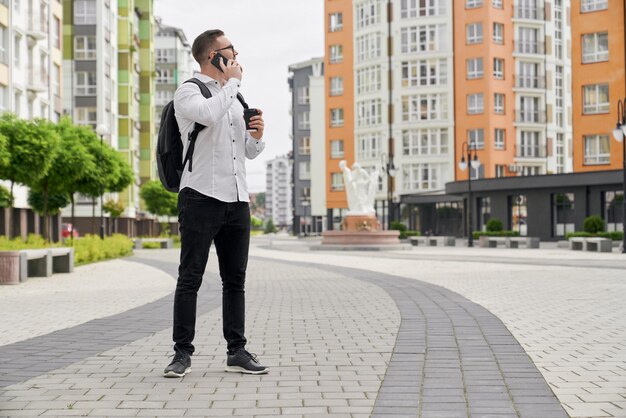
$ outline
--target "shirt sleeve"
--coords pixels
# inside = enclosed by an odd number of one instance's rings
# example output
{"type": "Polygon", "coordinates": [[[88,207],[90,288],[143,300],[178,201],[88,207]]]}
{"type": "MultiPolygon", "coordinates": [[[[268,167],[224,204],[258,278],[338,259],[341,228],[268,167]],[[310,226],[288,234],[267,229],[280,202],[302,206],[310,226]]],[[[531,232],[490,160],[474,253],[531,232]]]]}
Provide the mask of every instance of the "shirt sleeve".
{"type": "Polygon", "coordinates": [[[191,83],[185,83],[176,90],[174,98],[175,115],[201,124],[207,126],[214,124],[223,118],[226,113],[231,106],[239,91],[240,85],[240,80],[231,77],[219,93],[207,99],[202,94],[198,86],[191,83]]]}
{"type": "Polygon", "coordinates": [[[246,157],[249,159],[253,159],[257,157],[263,151],[265,147],[265,143],[262,138],[258,140],[254,138],[246,131],[245,135],[245,139],[246,143],[245,150],[246,157]]]}

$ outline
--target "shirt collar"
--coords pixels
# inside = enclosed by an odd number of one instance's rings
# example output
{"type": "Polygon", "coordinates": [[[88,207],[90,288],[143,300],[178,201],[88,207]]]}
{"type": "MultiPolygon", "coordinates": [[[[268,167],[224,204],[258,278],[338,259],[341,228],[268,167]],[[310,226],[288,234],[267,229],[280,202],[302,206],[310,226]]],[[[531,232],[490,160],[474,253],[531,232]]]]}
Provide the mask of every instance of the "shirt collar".
{"type": "Polygon", "coordinates": [[[219,82],[216,80],[206,75],[199,72],[194,72],[194,77],[206,84],[211,83],[219,85],[219,82]]]}

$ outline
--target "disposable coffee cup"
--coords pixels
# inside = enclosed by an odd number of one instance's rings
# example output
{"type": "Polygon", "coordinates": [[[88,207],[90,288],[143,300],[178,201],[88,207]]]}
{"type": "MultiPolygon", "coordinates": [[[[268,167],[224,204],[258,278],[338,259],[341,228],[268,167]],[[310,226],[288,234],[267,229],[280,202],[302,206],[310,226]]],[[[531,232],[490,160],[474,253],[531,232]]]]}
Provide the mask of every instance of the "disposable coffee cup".
{"type": "Polygon", "coordinates": [[[244,118],[246,126],[246,130],[251,132],[255,132],[258,130],[255,128],[251,128],[250,125],[250,120],[252,117],[260,114],[259,110],[254,108],[247,108],[249,109],[244,109],[244,118]]]}

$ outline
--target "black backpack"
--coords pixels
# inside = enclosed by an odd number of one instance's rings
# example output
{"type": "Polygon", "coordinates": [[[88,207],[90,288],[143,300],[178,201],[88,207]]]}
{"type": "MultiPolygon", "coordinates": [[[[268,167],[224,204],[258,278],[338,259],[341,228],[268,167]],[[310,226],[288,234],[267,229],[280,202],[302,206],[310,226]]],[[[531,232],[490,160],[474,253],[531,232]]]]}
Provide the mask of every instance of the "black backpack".
{"type": "MultiPolygon", "coordinates": [[[[166,104],[162,111],[161,120],[158,136],[156,155],[159,178],[164,187],[169,191],[177,193],[179,190],[182,173],[187,162],[189,162],[188,169],[191,173],[192,169],[193,154],[196,140],[198,135],[206,126],[196,122],[193,130],[188,134],[189,146],[183,160],[183,145],[179,128],[175,116],[174,102],[173,100],[166,104]]],[[[187,83],[194,83],[199,87],[202,94],[206,99],[212,96],[207,86],[195,77],[184,82],[187,83]]],[[[242,96],[239,92],[237,97],[244,107],[249,108],[242,96]]]]}

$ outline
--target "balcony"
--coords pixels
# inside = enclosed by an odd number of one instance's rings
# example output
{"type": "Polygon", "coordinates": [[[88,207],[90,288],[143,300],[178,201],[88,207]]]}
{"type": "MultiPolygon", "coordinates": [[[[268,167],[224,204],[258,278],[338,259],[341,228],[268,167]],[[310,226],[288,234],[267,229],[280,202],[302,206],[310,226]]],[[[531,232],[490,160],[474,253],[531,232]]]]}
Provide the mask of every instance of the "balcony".
{"type": "Polygon", "coordinates": [[[543,124],[547,123],[546,122],[546,115],[544,110],[517,110],[515,113],[516,119],[515,117],[515,122],[518,123],[543,124]]]}
{"type": "Polygon", "coordinates": [[[535,42],[527,41],[515,41],[515,53],[520,54],[541,55],[545,55],[545,46],[543,40],[542,42],[534,41],[535,42]]]}
{"type": "Polygon", "coordinates": [[[38,41],[44,39],[48,36],[48,28],[47,21],[38,16],[31,11],[31,15],[28,23],[26,34],[35,41],[38,41]]]}
{"type": "Polygon", "coordinates": [[[545,89],[546,87],[545,76],[515,76],[515,88],[536,89],[545,89]]]}
{"type": "Polygon", "coordinates": [[[515,144],[515,159],[546,159],[547,155],[546,145],[541,146],[536,144],[531,144],[527,145],[515,144]]]}
{"type": "Polygon", "coordinates": [[[521,7],[519,6],[514,8],[514,18],[516,19],[533,20],[544,21],[545,19],[544,9],[537,7],[521,7]]]}
{"type": "Polygon", "coordinates": [[[28,91],[34,93],[41,93],[47,91],[48,87],[49,78],[47,72],[43,71],[31,71],[29,76],[27,88],[28,91]]]}

